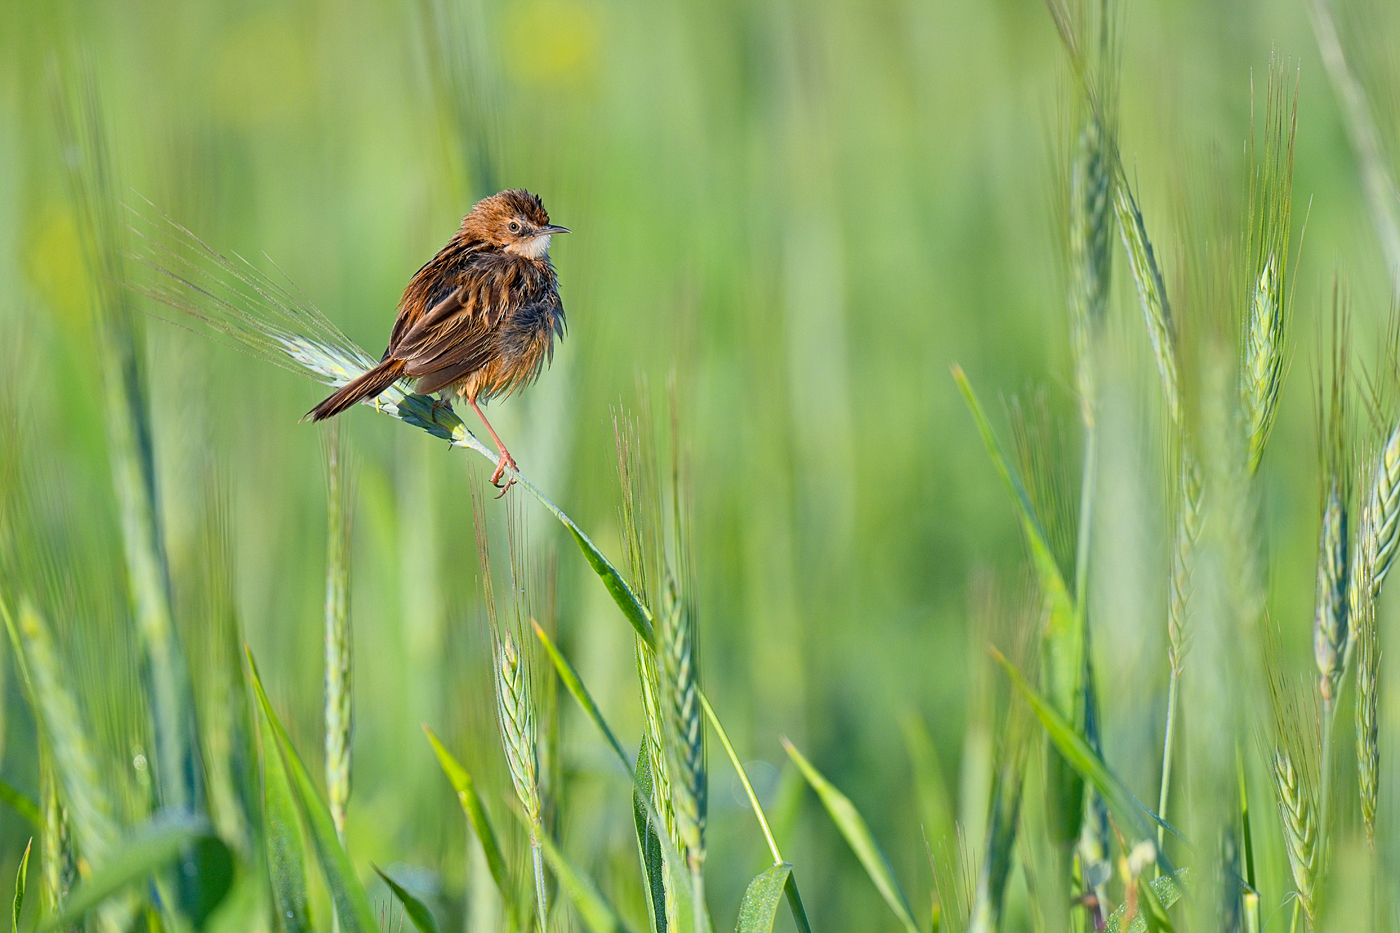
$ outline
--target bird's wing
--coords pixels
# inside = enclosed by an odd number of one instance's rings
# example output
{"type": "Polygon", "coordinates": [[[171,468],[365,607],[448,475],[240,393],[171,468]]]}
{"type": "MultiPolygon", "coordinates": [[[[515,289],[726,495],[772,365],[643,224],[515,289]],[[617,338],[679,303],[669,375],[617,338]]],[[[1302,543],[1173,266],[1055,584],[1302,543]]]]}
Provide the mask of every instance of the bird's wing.
{"type": "Polygon", "coordinates": [[[446,303],[462,283],[461,269],[471,267],[481,260],[484,243],[454,238],[417,271],[410,280],[399,303],[400,311],[395,321],[383,359],[395,358],[402,359],[400,350],[408,335],[423,322],[424,318],[436,309],[448,310],[452,305],[446,303]]]}
{"type": "Polygon", "coordinates": [[[426,312],[408,328],[392,352],[393,357],[403,361],[408,375],[422,379],[448,369],[470,372],[489,361],[494,344],[493,334],[497,317],[486,305],[491,296],[488,290],[463,284],[426,312]]]}

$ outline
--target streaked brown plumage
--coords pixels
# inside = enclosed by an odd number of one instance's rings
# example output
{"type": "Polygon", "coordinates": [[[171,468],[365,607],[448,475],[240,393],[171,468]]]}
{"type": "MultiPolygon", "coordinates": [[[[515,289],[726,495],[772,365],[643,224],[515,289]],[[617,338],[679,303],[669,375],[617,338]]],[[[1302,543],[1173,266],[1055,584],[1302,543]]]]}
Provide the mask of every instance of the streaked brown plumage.
{"type": "Polygon", "coordinates": [[[309,413],[310,419],[320,421],[377,396],[400,378],[416,379],[416,392],[458,394],[475,410],[500,449],[501,460],[490,481],[496,485],[507,467],[516,469],[515,462],[478,406],[492,397],[508,395],[534,380],[552,358],[554,337],[564,335],[565,317],[548,251],[551,235],[569,231],[551,224],[540,198],[526,191],[512,188],[482,200],[465,216],[458,232],[409,282],[400,301],[390,340],[380,363],[324,400],[309,413]]]}

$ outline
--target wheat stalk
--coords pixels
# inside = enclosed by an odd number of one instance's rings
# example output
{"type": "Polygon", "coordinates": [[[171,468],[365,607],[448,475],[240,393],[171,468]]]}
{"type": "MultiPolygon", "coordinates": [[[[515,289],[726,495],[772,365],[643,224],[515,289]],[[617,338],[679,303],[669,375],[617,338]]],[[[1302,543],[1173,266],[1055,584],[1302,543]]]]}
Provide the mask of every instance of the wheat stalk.
{"type": "MultiPolygon", "coordinates": [[[[1167,620],[1169,676],[1166,719],[1163,743],[1162,777],[1159,790],[1158,815],[1165,819],[1170,796],[1181,679],[1188,645],[1188,608],[1192,594],[1195,551],[1200,535],[1203,482],[1203,472],[1199,463],[1183,445],[1179,463],[1180,471],[1176,523],[1170,569],[1167,620]]],[[[1165,831],[1160,824],[1157,829],[1157,846],[1164,845],[1165,831]]]]}
{"type": "Polygon", "coordinates": [[[349,623],[349,577],[351,514],[351,483],[346,476],[345,453],[338,421],[333,423],[326,446],[327,464],[328,544],[325,616],[325,683],[324,687],[325,767],[329,808],[340,842],[344,845],[348,802],[351,792],[351,748],[353,729],[352,686],[352,635],[349,623]]]}

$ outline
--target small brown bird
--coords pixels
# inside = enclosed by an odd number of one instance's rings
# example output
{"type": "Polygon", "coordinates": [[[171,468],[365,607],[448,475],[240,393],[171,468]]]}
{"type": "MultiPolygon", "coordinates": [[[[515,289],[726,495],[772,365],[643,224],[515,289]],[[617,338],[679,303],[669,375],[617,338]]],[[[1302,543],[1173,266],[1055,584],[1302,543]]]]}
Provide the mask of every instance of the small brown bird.
{"type": "Polygon", "coordinates": [[[539,196],[512,188],[477,202],[446,246],[414,275],[403,293],[389,343],[379,364],[332,394],[308,413],[312,421],[324,420],[377,395],[402,378],[414,378],[419,394],[440,393],[445,403],[452,392],[465,399],[480,417],[500,451],[500,460],[490,482],[505,491],[499,482],[506,468],[517,469],[515,462],[478,405],[494,397],[508,395],[533,381],[552,358],[554,338],[565,333],[565,315],[548,252],[552,235],[570,231],[551,223],[539,196]]]}

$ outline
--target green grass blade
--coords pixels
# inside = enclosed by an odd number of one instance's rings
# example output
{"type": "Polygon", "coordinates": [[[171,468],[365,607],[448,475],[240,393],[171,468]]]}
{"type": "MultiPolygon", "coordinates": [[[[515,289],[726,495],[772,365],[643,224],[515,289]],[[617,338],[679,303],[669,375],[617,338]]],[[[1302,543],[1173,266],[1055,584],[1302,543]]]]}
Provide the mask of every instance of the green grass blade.
{"type": "Polygon", "coordinates": [[[665,863],[656,826],[649,816],[649,807],[653,788],[649,754],[646,744],[647,740],[644,736],[638,753],[633,792],[633,812],[642,870],[647,892],[646,900],[652,928],[656,933],[667,933],[665,886],[665,863]]]}
{"type": "Polygon", "coordinates": [[[1259,890],[1255,870],[1254,844],[1251,821],[1251,812],[1242,750],[1236,748],[1236,763],[1237,779],[1240,795],[1240,807],[1241,845],[1243,861],[1243,879],[1248,889],[1259,890]]]}
{"type": "Polygon", "coordinates": [[[894,875],[888,860],[872,836],[864,819],[849,799],[832,785],[787,739],[783,737],[782,742],[788,754],[817,794],[830,816],[890,908],[910,933],[919,933],[908,902],[894,875]]]}
{"type": "Polygon", "coordinates": [[[431,729],[424,724],[424,730],[433,747],[442,768],[452,786],[465,813],[482,845],[491,875],[511,915],[516,916],[515,890],[511,883],[494,828],[485,810],[484,803],[470,775],[448,751],[431,729]]]}
{"type": "Polygon", "coordinates": [[[792,866],[787,863],[778,863],[757,876],[748,885],[741,902],[735,933],[771,933],[776,919],[778,905],[784,894],[792,866]]]}
{"type": "Polygon", "coordinates": [[[1015,860],[1017,835],[1020,829],[1020,812],[1025,774],[1025,742],[1014,738],[1008,740],[995,775],[991,792],[985,846],[979,871],[967,929],[972,933],[990,933],[1001,929],[1008,882],[1015,860]]]}
{"type": "MultiPolygon", "coordinates": [[[[1159,824],[1178,838],[1180,834],[1139,801],[1127,786],[1111,772],[1101,758],[1089,745],[1023,677],[1001,653],[992,648],[995,659],[1003,666],[1015,687],[1027,701],[1061,755],[1103,798],[1117,817],[1132,827],[1139,839],[1149,839],[1150,823],[1159,824]]],[[[1171,869],[1159,849],[1156,860],[1164,872],[1170,874],[1171,869]]]]}
{"type": "Polygon", "coordinates": [[[283,933],[310,933],[314,930],[307,890],[305,843],[294,795],[280,754],[275,745],[275,731],[260,704],[258,714],[263,737],[263,830],[269,878],[274,908],[283,933]]]}
{"type": "Polygon", "coordinates": [[[0,801],[9,806],[33,826],[37,830],[42,830],[42,818],[37,804],[32,800],[7,782],[0,780],[0,801]]]}
{"type": "Polygon", "coordinates": [[[1137,880],[1138,892],[1138,911],[1125,930],[1124,923],[1127,919],[1127,904],[1121,905],[1107,918],[1105,930],[1109,933],[1152,933],[1156,931],[1170,933],[1174,928],[1165,912],[1181,898],[1181,887],[1173,876],[1162,875],[1150,881],[1141,878],[1137,880]]]}
{"type": "Polygon", "coordinates": [[[30,856],[34,837],[30,837],[23,854],[17,874],[12,909],[12,933],[18,933],[27,884],[27,875],[30,856]]]}
{"type": "Polygon", "coordinates": [[[751,807],[759,823],[776,865],[782,864],[783,860],[765,815],[744,769],[727,734],[704,693],[700,691],[699,698],[704,711],[716,732],[744,788],[751,807]]]}
{"type": "MultiPolygon", "coordinates": [[[[976,423],[987,452],[1014,501],[1048,613],[1041,640],[1042,672],[1047,696],[1061,715],[1070,722],[1079,722],[1084,712],[1084,619],[1065,579],[1023,481],[1003,452],[993,430],[963,370],[955,364],[952,374],[976,423]]],[[[1052,756],[1047,782],[1056,813],[1059,842],[1067,845],[1078,837],[1082,817],[1083,789],[1071,765],[1052,756]]]]}
{"type": "MultiPolygon", "coordinates": [[[[62,913],[41,926],[38,933],[49,933],[78,924],[87,913],[131,885],[166,868],[194,843],[198,842],[227,850],[212,832],[208,822],[202,818],[178,817],[149,824],[129,839],[117,845],[100,867],[71,892],[62,913]]],[[[224,880],[223,888],[225,893],[231,881],[231,872],[224,880]]],[[[231,864],[232,856],[229,852],[227,861],[231,864]]]]}
{"type": "Polygon", "coordinates": [[[1150,881],[1140,876],[1137,880],[1139,908],[1149,933],[1174,933],[1174,927],[1167,912],[1166,907],[1158,893],[1156,882],[1164,880],[1168,876],[1161,876],[1150,881]]]}
{"type": "Polygon", "coordinates": [[[419,933],[439,933],[439,929],[435,919],[426,906],[419,900],[398,884],[383,871],[376,866],[375,871],[386,884],[403,907],[405,912],[419,933]]]}
{"type": "Polygon", "coordinates": [[[599,890],[593,880],[573,866],[546,834],[541,837],[542,851],[547,862],[586,928],[593,933],[630,933],[629,929],[599,890]]]}
{"type": "Polygon", "coordinates": [[[953,377],[964,397],[994,466],[1013,498],[1042,587],[1053,607],[1073,614],[1073,600],[1056,560],[1051,545],[1023,482],[1003,452],[992,428],[963,370],[956,364],[953,368],[953,377]]]}
{"type": "Polygon", "coordinates": [[[811,927],[805,911],[797,886],[795,874],[789,873],[785,886],[785,893],[796,925],[799,933],[812,933],[811,927]]]}
{"type": "MultiPolygon", "coordinates": [[[[774,836],[751,783],[724,728],[705,695],[702,691],[699,696],[704,710],[742,783],[751,806],[763,832],[776,866],[784,863],[774,836]]],[[[811,933],[795,878],[790,866],[783,886],[799,929],[803,933],[811,933]]]]}
{"type": "Polygon", "coordinates": [[[291,779],[291,784],[309,828],[314,846],[334,904],[340,928],[348,933],[379,933],[378,925],[363,887],[355,874],[346,851],[340,843],[330,813],[317,795],[315,786],[274,712],[262,686],[250,649],[247,653],[249,674],[260,706],[271,729],[275,743],[291,779]]]}
{"type": "Polygon", "coordinates": [[[605,721],[600,710],[569,661],[562,654],[538,622],[532,619],[531,623],[538,638],[542,643],[562,682],[589,717],[600,730],[619,759],[626,766],[629,757],[605,721]]]}

